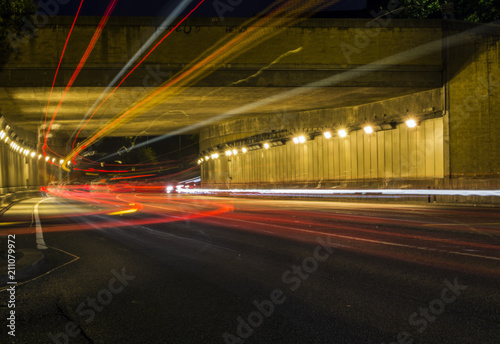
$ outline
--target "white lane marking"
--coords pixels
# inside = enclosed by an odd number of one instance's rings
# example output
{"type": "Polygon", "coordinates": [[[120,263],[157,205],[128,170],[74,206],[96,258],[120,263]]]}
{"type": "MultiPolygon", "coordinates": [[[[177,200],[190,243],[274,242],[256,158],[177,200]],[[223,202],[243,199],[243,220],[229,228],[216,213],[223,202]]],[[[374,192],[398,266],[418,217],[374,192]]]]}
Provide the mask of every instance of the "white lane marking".
{"type": "Polygon", "coordinates": [[[33,211],[33,215],[35,219],[36,225],[36,239],[37,249],[44,250],[48,248],[44,241],[42,228],[39,216],[39,212],[38,210],[39,204],[45,201],[50,199],[49,197],[38,202],[35,206],[33,211]]]}

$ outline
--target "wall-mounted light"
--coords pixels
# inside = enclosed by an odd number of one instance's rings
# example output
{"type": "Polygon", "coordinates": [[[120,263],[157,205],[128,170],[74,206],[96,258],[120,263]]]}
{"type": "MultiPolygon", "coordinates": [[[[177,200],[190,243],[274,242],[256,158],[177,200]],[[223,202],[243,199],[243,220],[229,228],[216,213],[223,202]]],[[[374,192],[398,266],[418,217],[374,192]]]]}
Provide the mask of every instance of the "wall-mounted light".
{"type": "Polygon", "coordinates": [[[269,149],[270,147],[270,146],[268,143],[264,143],[264,146],[262,146],[266,149],[269,149]]]}
{"type": "Polygon", "coordinates": [[[347,136],[347,131],[344,129],[340,129],[338,132],[339,137],[344,138],[347,136]]]}
{"type": "Polygon", "coordinates": [[[326,139],[330,139],[332,138],[332,134],[328,131],[326,132],[323,133],[323,134],[325,138],[326,139]]]}
{"type": "Polygon", "coordinates": [[[247,148],[243,147],[242,150],[243,153],[247,153],[247,148]]]}
{"type": "Polygon", "coordinates": [[[295,144],[304,143],[306,142],[306,137],[303,135],[293,138],[293,141],[295,144]]]}
{"type": "Polygon", "coordinates": [[[366,134],[372,134],[374,132],[373,127],[368,125],[369,126],[365,126],[364,129],[363,129],[366,134]]]}
{"type": "Polygon", "coordinates": [[[231,150],[227,150],[225,153],[226,156],[231,156],[232,155],[232,151],[231,150]]]}
{"type": "Polygon", "coordinates": [[[235,149],[233,149],[232,153],[234,154],[232,155],[237,155],[238,153],[239,152],[235,149]]]}
{"type": "Polygon", "coordinates": [[[418,125],[417,124],[416,120],[412,119],[408,119],[405,123],[406,124],[408,128],[414,128],[418,125]]]}

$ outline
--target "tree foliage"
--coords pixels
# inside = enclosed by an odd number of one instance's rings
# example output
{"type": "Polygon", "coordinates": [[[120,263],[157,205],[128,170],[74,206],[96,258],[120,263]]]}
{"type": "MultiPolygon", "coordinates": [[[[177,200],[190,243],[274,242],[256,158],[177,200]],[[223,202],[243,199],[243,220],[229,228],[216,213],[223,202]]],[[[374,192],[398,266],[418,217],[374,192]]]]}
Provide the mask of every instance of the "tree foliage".
{"type": "Polygon", "coordinates": [[[20,33],[25,22],[34,14],[37,8],[36,3],[32,0],[0,0],[0,40],[4,40],[9,33],[20,33]]]}
{"type": "MultiPolygon", "coordinates": [[[[157,163],[158,159],[155,151],[152,147],[148,146],[140,146],[139,148],[135,147],[138,137],[125,137],[123,140],[125,149],[120,152],[127,154],[123,154],[122,160],[126,163],[130,164],[137,163],[157,163]]],[[[148,140],[140,137],[139,142],[140,143],[148,140]]]]}
{"type": "Polygon", "coordinates": [[[454,7],[454,19],[463,20],[472,22],[485,23],[492,22],[500,19],[500,0],[373,0],[369,1],[369,5],[372,9],[379,10],[396,7],[401,9],[393,13],[394,17],[406,18],[431,19],[441,19],[443,16],[442,9],[442,5],[449,3],[453,3],[454,7]],[[391,3],[397,4],[397,6],[391,5],[391,3]]]}

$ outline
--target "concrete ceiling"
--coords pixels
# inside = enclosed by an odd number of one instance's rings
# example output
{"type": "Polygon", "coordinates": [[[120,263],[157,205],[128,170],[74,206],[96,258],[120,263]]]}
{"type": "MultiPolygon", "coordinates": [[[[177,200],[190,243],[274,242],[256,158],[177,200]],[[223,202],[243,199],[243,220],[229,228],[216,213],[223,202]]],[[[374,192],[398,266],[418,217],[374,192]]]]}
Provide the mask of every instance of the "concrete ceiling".
{"type": "MultiPolygon", "coordinates": [[[[147,135],[156,136],[187,127],[237,108],[283,92],[290,91],[291,87],[227,87],[223,88],[201,87],[192,87],[185,90],[174,98],[142,114],[113,132],[113,136],[147,135]]],[[[237,116],[252,116],[275,113],[292,112],[325,108],[333,108],[363,104],[404,95],[422,90],[411,87],[332,87],[312,90],[304,94],[281,103],[276,103],[237,116]]],[[[46,87],[1,87],[0,92],[0,112],[7,118],[8,122],[31,132],[37,132],[43,123],[45,111],[50,89],[46,87]]],[[[79,126],[84,116],[105,89],[101,87],[73,87],[66,97],[57,115],[53,133],[62,138],[69,138],[79,126]]],[[[79,137],[86,137],[99,128],[114,116],[120,113],[143,95],[152,90],[142,87],[122,87],[105,103],[81,133],[79,137]]],[[[52,116],[64,88],[56,88],[53,93],[48,113],[52,116]]]]}

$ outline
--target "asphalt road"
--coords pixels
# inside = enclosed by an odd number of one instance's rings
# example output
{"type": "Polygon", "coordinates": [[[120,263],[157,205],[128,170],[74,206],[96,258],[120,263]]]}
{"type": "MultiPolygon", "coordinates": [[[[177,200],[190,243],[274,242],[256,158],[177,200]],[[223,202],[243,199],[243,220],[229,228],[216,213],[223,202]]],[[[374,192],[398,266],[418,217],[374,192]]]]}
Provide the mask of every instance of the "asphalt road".
{"type": "Polygon", "coordinates": [[[36,248],[42,237],[46,246],[44,263],[38,271],[26,281],[18,281],[15,297],[15,338],[7,334],[9,291],[1,288],[2,343],[296,343],[498,343],[500,334],[500,213],[494,208],[398,205],[228,198],[156,194],[67,192],[53,193],[51,197],[25,200],[6,210],[0,220],[0,235],[16,234],[16,248],[36,248]],[[38,203],[38,238],[34,208],[38,203]]]}

